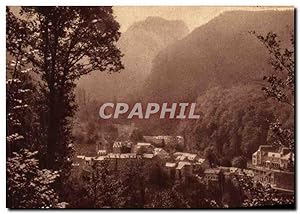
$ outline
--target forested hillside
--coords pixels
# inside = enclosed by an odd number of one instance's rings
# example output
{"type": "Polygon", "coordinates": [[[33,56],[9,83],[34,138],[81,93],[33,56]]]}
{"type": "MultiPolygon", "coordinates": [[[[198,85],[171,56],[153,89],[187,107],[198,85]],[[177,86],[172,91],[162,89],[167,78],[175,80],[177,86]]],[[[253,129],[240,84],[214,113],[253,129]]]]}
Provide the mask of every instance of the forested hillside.
{"type": "Polygon", "coordinates": [[[229,151],[230,157],[238,155],[244,155],[249,158],[250,154],[257,149],[258,145],[266,143],[268,128],[267,119],[273,118],[275,114],[280,115],[289,125],[293,124],[293,115],[285,112],[285,108],[266,100],[261,89],[266,83],[263,79],[264,75],[269,74],[273,69],[270,63],[270,55],[257,38],[248,32],[254,31],[263,36],[269,32],[277,32],[283,48],[289,45],[290,37],[293,31],[293,13],[289,11],[244,12],[226,12],[217,17],[206,24],[196,29],[183,39],[161,51],[154,60],[152,72],[147,80],[147,84],[144,88],[144,101],[170,102],[197,101],[198,109],[202,114],[202,119],[196,122],[163,121],[159,120],[147,121],[147,125],[142,121],[145,132],[151,131],[157,134],[168,133],[187,134],[186,148],[195,149],[200,152],[211,146],[216,145],[220,156],[229,151]],[[154,128],[159,126],[159,130],[154,128]],[[183,128],[186,132],[182,133],[183,128]]]}

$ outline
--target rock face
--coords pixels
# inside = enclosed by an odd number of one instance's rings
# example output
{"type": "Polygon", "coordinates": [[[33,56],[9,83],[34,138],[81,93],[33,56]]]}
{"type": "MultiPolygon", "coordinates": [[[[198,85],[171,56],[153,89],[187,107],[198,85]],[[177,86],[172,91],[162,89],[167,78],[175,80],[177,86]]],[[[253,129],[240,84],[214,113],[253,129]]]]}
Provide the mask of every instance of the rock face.
{"type": "Polygon", "coordinates": [[[125,96],[127,101],[129,96],[136,96],[137,92],[143,85],[151,70],[152,61],[156,54],[164,48],[187,35],[188,29],[183,21],[170,21],[157,17],[148,17],[146,20],[137,22],[130,26],[127,31],[122,34],[117,44],[124,55],[122,60],[125,67],[126,68],[119,73],[110,75],[105,73],[95,72],[87,76],[81,78],[78,84],[78,88],[84,88],[88,94],[88,96],[94,99],[101,100],[105,99],[110,100],[115,99],[122,100],[125,96]]]}
{"type": "Polygon", "coordinates": [[[213,19],[206,24],[196,29],[183,39],[176,42],[161,51],[154,59],[152,71],[145,86],[143,96],[150,99],[176,101],[189,101],[193,100],[200,94],[212,86],[218,86],[229,87],[241,83],[247,84],[261,81],[264,73],[268,72],[271,68],[268,64],[269,55],[262,45],[249,31],[255,31],[259,34],[265,35],[268,32],[272,31],[277,33],[283,42],[289,41],[289,36],[294,27],[294,15],[293,11],[262,11],[258,12],[248,11],[234,11],[232,12],[226,12],[213,19]]]}

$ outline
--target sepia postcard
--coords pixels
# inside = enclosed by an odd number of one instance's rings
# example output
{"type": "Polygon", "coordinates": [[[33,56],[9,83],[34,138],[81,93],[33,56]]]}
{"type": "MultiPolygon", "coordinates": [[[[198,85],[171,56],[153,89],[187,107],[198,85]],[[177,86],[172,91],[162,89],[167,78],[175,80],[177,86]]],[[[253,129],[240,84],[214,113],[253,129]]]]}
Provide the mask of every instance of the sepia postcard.
{"type": "Polygon", "coordinates": [[[251,209],[256,208],[281,209],[295,209],[295,8],[278,6],[246,7],[222,6],[6,6],[6,207],[10,209],[55,209],[59,208],[74,209],[131,209],[135,208],[152,209],[251,209]]]}

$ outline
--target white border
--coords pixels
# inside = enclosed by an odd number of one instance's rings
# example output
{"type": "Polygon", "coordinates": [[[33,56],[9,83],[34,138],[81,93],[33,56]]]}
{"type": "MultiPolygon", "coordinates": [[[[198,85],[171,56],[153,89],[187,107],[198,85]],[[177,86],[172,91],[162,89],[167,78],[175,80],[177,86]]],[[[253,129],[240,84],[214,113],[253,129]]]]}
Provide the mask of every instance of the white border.
{"type": "MultiPolygon", "coordinates": [[[[22,5],[112,5],[117,6],[122,5],[126,6],[135,5],[141,5],[145,6],[150,5],[156,6],[170,5],[179,6],[183,5],[206,6],[279,6],[293,6],[298,7],[300,1],[292,0],[265,0],[261,1],[255,0],[232,0],[228,1],[216,0],[203,1],[191,0],[151,0],[153,1],[145,0],[144,1],[138,0],[128,0],[124,1],[118,0],[78,0],[64,0],[63,2],[60,0],[29,0],[25,1],[15,0],[2,0],[0,10],[1,22],[0,35],[0,51],[1,64],[0,85],[0,95],[1,99],[0,108],[1,115],[0,119],[1,127],[0,136],[2,140],[0,150],[1,150],[0,163],[1,176],[0,177],[0,207],[1,213],[7,213],[6,204],[6,174],[5,176],[6,169],[5,148],[6,112],[5,101],[6,103],[5,80],[6,82],[5,61],[5,39],[5,5],[13,5],[17,6],[22,5]]],[[[299,165],[298,161],[299,157],[299,150],[300,146],[298,144],[297,149],[297,172],[299,172],[299,165]]],[[[214,210],[198,210],[199,212],[206,213],[214,213],[218,211],[214,210]]],[[[262,213],[267,211],[250,210],[244,210],[248,212],[262,213]]],[[[299,185],[298,183],[296,196],[299,200],[299,185]]],[[[300,93],[299,91],[299,87],[297,87],[297,100],[299,100],[300,93]]],[[[131,213],[133,210],[123,210],[122,213],[131,213]]],[[[297,49],[297,63],[299,60],[298,47],[297,49]]],[[[299,42],[299,34],[297,33],[296,41],[299,42]]],[[[299,134],[299,125],[297,122],[297,133],[299,134]]],[[[163,211],[153,210],[149,212],[165,212],[163,211]]],[[[76,211],[76,213],[84,213],[87,211],[76,211]]],[[[297,76],[297,82],[299,85],[299,73],[297,76]]],[[[18,211],[18,213],[26,213],[26,211],[18,211]]],[[[299,112],[296,120],[299,122],[299,112]]],[[[96,210],[99,212],[103,212],[106,210],[96,210]]],[[[297,105],[297,113],[299,110],[299,105],[297,105]]],[[[182,210],[178,212],[187,212],[190,210],[182,211],[182,210]]],[[[297,29],[300,27],[297,21],[297,29]]],[[[299,207],[298,199],[296,207],[299,207]]],[[[60,213],[64,211],[56,211],[56,213],[60,213]]],[[[108,211],[114,213],[118,211],[108,211]]],[[[236,211],[241,212],[241,209],[236,211]]],[[[71,213],[73,210],[69,210],[71,213]]]]}

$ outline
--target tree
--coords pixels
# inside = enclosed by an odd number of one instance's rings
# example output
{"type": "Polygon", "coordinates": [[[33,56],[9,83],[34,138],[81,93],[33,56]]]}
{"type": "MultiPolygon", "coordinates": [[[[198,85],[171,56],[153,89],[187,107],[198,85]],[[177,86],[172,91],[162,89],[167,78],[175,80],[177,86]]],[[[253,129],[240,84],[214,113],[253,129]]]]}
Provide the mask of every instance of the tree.
{"type": "Polygon", "coordinates": [[[130,136],[130,140],[136,143],[137,142],[143,141],[145,140],[143,136],[143,133],[139,130],[135,129],[135,131],[134,129],[130,136]]]}
{"type": "Polygon", "coordinates": [[[209,165],[211,168],[216,166],[217,164],[218,166],[218,162],[217,155],[216,155],[214,147],[207,147],[204,152],[204,155],[207,160],[208,160],[209,164],[209,165]]]}
{"type": "Polygon", "coordinates": [[[117,208],[123,206],[123,196],[122,198],[123,189],[122,184],[120,178],[113,169],[111,169],[109,160],[104,161],[96,161],[92,163],[90,170],[85,177],[84,182],[84,187],[87,194],[82,198],[87,201],[86,204],[87,206],[83,208],[111,208],[109,207],[117,208]]]}
{"type": "Polygon", "coordinates": [[[241,168],[243,169],[247,167],[247,161],[243,156],[240,156],[233,158],[232,162],[232,166],[234,167],[241,168]]]}
{"type": "MultiPolygon", "coordinates": [[[[294,34],[291,35],[291,47],[284,50],[282,50],[276,33],[270,32],[265,36],[258,35],[254,32],[250,32],[253,34],[259,39],[269,52],[271,57],[271,64],[274,69],[274,74],[264,77],[268,84],[268,86],[262,88],[268,98],[272,98],[276,100],[280,103],[284,103],[291,107],[294,111],[294,34]]],[[[269,185],[261,185],[263,184],[253,182],[252,178],[245,175],[237,178],[244,193],[243,204],[246,207],[253,206],[257,207],[262,206],[285,205],[290,206],[294,204],[294,195],[292,194],[286,195],[276,191],[269,185]]],[[[272,132],[273,140],[273,144],[284,146],[288,146],[294,152],[294,133],[293,129],[284,127],[277,118],[275,121],[270,123],[270,128],[272,132]]]]}
{"type": "MultiPolygon", "coordinates": [[[[7,108],[7,128],[6,132],[7,136],[7,207],[12,208],[28,208],[65,207],[66,203],[59,203],[59,198],[53,187],[53,185],[59,176],[59,172],[40,168],[38,159],[36,157],[39,151],[33,151],[36,146],[35,142],[37,139],[32,135],[34,132],[35,126],[30,126],[35,113],[31,114],[32,110],[30,104],[34,87],[30,82],[29,69],[24,69],[24,62],[26,58],[18,52],[15,52],[15,58],[8,63],[7,72],[8,77],[12,77],[7,79],[7,96],[6,100],[7,108]],[[30,114],[32,118],[27,116],[30,114]]],[[[10,38],[8,38],[7,47],[10,48],[11,42],[10,38]]],[[[13,44],[17,45],[18,43],[13,44]]]]}
{"type": "Polygon", "coordinates": [[[213,185],[211,184],[207,185],[204,183],[200,182],[198,178],[194,176],[188,176],[183,180],[181,180],[176,183],[172,189],[177,193],[178,200],[179,199],[181,199],[177,205],[176,207],[183,208],[216,208],[221,207],[220,200],[217,198],[220,198],[222,194],[218,185],[213,185]]]}
{"type": "Polygon", "coordinates": [[[59,176],[59,172],[45,169],[40,169],[38,161],[35,157],[38,151],[32,152],[25,149],[19,152],[14,152],[12,156],[7,159],[7,206],[10,208],[50,208],[64,206],[68,204],[64,203],[60,203],[58,195],[53,188],[53,184],[59,176]]]}
{"type": "MultiPolygon", "coordinates": [[[[292,31],[290,38],[290,43],[287,48],[283,48],[277,34],[273,32],[270,32],[265,36],[260,35],[253,31],[249,33],[253,33],[268,51],[270,55],[271,59],[270,63],[274,71],[270,76],[264,76],[264,80],[269,84],[267,86],[262,88],[268,98],[272,98],[276,100],[280,103],[286,104],[291,107],[292,112],[294,112],[294,106],[295,72],[294,39],[294,34],[292,31]]],[[[270,128],[272,132],[273,138],[273,143],[277,145],[284,146],[288,146],[294,152],[294,132],[293,128],[288,128],[283,125],[278,118],[270,123],[270,128]]]]}
{"type": "Polygon", "coordinates": [[[146,187],[148,183],[148,177],[147,172],[149,171],[148,167],[143,159],[138,160],[129,162],[127,166],[124,171],[122,182],[124,189],[123,193],[122,195],[125,201],[124,207],[127,208],[143,208],[145,204],[146,201],[145,196],[146,187]]]}
{"type": "Polygon", "coordinates": [[[283,205],[290,206],[295,203],[294,202],[294,195],[290,194],[282,194],[276,190],[275,190],[269,185],[265,186],[259,183],[254,183],[252,177],[248,177],[247,175],[242,175],[244,176],[235,176],[238,181],[240,185],[240,187],[243,193],[242,200],[243,198],[242,206],[245,207],[259,207],[266,206],[283,205]]]}
{"type": "Polygon", "coordinates": [[[28,49],[31,54],[27,54],[28,59],[41,79],[40,87],[43,94],[43,102],[48,110],[42,115],[47,137],[47,146],[46,167],[50,169],[55,169],[62,168],[66,169],[71,166],[68,161],[70,157],[70,146],[72,142],[71,131],[71,118],[74,114],[76,107],[74,100],[74,95],[75,81],[83,75],[95,71],[107,71],[111,73],[118,71],[123,68],[120,60],[121,54],[119,50],[115,45],[120,36],[119,29],[119,24],[114,20],[111,7],[49,7],[21,7],[20,12],[21,19],[10,13],[11,18],[7,24],[12,26],[8,32],[9,38],[22,33],[24,34],[23,46],[19,48],[24,52],[28,49]]]}
{"type": "MultiPolygon", "coordinates": [[[[7,117],[7,128],[6,132],[7,140],[7,155],[10,156],[13,152],[17,152],[23,149],[28,149],[32,150],[37,149],[37,137],[35,131],[33,130],[38,129],[35,108],[35,99],[38,95],[36,88],[32,80],[32,69],[26,65],[28,59],[21,49],[25,46],[23,45],[24,35],[21,31],[18,35],[11,35],[9,32],[17,26],[7,24],[6,44],[7,50],[7,60],[6,73],[7,77],[6,86],[6,95],[7,117]]],[[[13,18],[9,10],[7,12],[7,22],[11,24],[13,18]]]]}

